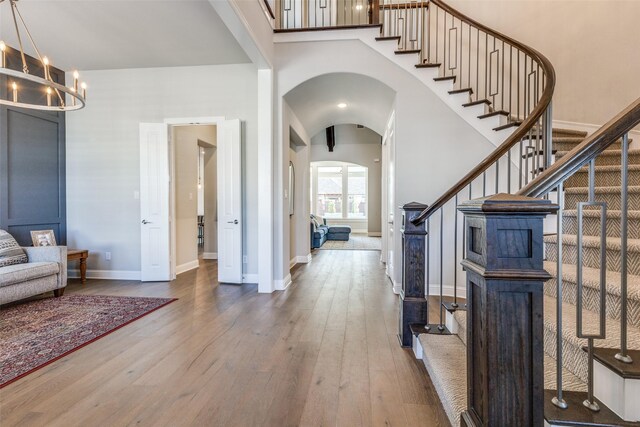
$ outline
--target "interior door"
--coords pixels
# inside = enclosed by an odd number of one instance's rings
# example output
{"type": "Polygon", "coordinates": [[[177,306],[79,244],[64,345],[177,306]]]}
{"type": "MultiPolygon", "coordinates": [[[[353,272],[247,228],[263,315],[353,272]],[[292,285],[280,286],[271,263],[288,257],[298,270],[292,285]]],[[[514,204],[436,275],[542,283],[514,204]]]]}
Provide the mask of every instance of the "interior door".
{"type": "Polygon", "coordinates": [[[242,198],[241,142],[241,124],[239,119],[223,121],[219,134],[217,151],[218,203],[218,282],[223,283],[242,283],[242,198]]]}
{"type": "Polygon", "coordinates": [[[170,236],[169,207],[169,184],[168,131],[167,125],[163,123],[140,123],[140,187],[141,241],[141,281],[163,281],[170,280],[170,252],[169,248],[170,236]]]}

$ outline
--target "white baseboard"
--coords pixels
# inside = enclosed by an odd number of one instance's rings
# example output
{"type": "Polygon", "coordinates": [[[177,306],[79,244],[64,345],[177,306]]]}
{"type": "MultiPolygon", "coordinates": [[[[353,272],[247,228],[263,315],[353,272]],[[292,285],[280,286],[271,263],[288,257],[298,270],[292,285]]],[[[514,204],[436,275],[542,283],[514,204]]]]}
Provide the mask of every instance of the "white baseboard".
{"type": "Polygon", "coordinates": [[[180,265],[176,267],[175,271],[176,275],[179,274],[195,269],[199,268],[199,262],[198,260],[194,260],[180,265]]]}
{"type": "MultiPolygon", "coordinates": [[[[443,295],[445,296],[454,297],[454,285],[443,285],[443,295]]],[[[440,284],[429,284],[429,292],[431,296],[438,295],[440,294],[440,284]]],[[[458,297],[465,298],[466,296],[466,289],[462,286],[458,286],[457,293],[458,297]]]]}
{"type": "Polygon", "coordinates": [[[203,255],[203,259],[217,260],[218,258],[218,254],[213,252],[204,252],[203,255]]]}
{"type": "Polygon", "coordinates": [[[305,256],[298,256],[294,259],[296,259],[296,263],[310,263],[312,260],[312,256],[310,253],[305,256]]]}
{"type": "Polygon", "coordinates": [[[242,283],[255,284],[259,283],[258,282],[258,274],[243,274],[242,283]]]}
{"type": "Polygon", "coordinates": [[[394,281],[392,281],[392,288],[394,293],[398,295],[399,295],[402,289],[402,284],[398,282],[394,281]]]}
{"type": "MultiPolygon", "coordinates": [[[[110,270],[87,270],[86,277],[89,279],[118,280],[134,280],[139,281],[141,276],[141,271],[132,271],[110,270]]],[[[68,278],[80,278],[80,271],[76,269],[69,269],[68,272],[68,278]]]]}
{"type": "Polygon", "coordinates": [[[292,282],[291,275],[289,274],[282,280],[274,280],[275,290],[286,290],[292,282]]]}
{"type": "Polygon", "coordinates": [[[380,232],[369,232],[367,233],[369,237],[381,237],[382,235],[382,233],[380,232]]]}

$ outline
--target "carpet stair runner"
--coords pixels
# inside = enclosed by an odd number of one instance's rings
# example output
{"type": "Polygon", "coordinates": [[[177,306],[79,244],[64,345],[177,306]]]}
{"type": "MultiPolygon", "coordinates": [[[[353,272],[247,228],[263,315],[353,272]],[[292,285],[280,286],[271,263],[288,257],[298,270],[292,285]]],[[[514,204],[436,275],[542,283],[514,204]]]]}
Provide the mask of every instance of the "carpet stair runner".
{"type": "MultiPolygon", "coordinates": [[[[565,209],[563,213],[563,263],[562,267],[563,285],[563,329],[559,333],[556,324],[557,268],[557,235],[544,236],[546,260],[543,267],[554,277],[544,285],[544,352],[545,389],[556,390],[556,342],[558,333],[562,335],[563,359],[563,383],[565,391],[585,391],[587,378],[587,353],[583,350],[588,341],[576,337],[577,253],[577,202],[588,201],[588,168],[583,168],[565,182],[565,209]]],[[[618,140],[596,160],[596,200],[607,202],[606,224],[607,278],[606,297],[607,339],[594,341],[596,347],[618,348],[620,341],[620,192],[621,146],[618,140]]],[[[458,310],[453,313],[452,335],[423,334],[418,337],[423,350],[423,360],[452,425],[459,425],[461,412],[466,408],[466,311],[458,310]]],[[[628,348],[640,350],[640,150],[629,150],[628,270],[628,348]]],[[[600,211],[585,209],[583,213],[583,320],[586,332],[594,332],[598,326],[599,297],[600,211]]],[[[553,147],[556,151],[556,159],[560,158],[584,139],[586,133],[560,129],[553,129],[553,147]]]]}

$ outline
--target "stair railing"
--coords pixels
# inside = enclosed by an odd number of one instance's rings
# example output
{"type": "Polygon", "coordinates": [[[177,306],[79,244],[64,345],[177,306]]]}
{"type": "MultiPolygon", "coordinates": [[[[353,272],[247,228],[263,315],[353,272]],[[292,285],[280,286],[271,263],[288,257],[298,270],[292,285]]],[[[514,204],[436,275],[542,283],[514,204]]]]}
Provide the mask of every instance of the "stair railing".
{"type": "Polygon", "coordinates": [[[495,150],[412,220],[413,225],[425,224],[427,232],[426,298],[430,297],[429,284],[439,284],[440,309],[436,328],[426,327],[427,332],[445,333],[444,309],[451,311],[460,309],[458,287],[465,282],[460,270],[460,262],[464,257],[464,235],[459,228],[464,226],[457,209],[460,202],[501,192],[513,193],[551,165],[552,108],[551,104],[555,81],[555,72],[549,60],[532,48],[481,24],[452,8],[440,0],[430,0],[419,45],[422,51],[420,67],[438,67],[442,78],[454,80],[457,88],[453,92],[469,92],[469,102],[463,105],[472,108],[477,105],[487,106],[488,111],[478,117],[501,116],[504,124],[497,127],[496,131],[507,129],[514,130],[495,150]],[[453,302],[444,303],[444,282],[452,283],[453,302]],[[428,261],[434,258],[439,259],[439,265],[428,261]]]}
{"type": "Polygon", "coordinates": [[[593,396],[593,372],[594,350],[594,339],[606,339],[606,218],[607,202],[597,201],[595,186],[595,162],[599,155],[617,141],[621,141],[621,187],[620,198],[621,272],[620,349],[614,358],[625,363],[634,363],[628,351],[627,335],[628,325],[628,292],[627,288],[628,274],[627,264],[628,224],[628,156],[629,132],[640,123],[640,97],[607,123],[518,191],[517,195],[542,198],[554,191],[558,194],[558,208],[556,228],[557,242],[556,290],[557,294],[556,318],[557,324],[556,360],[557,364],[557,393],[552,402],[563,409],[568,406],[563,397],[562,370],[562,322],[563,282],[562,278],[563,238],[564,183],[579,170],[588,165],[589,170],[588,201],[577,203],[577,222],[578,226],[577,245],[577,336],[588,340],[588,364],[587,381],[588,395],[583,405],[594,411],[600,410],[593,396]],[[595,207],[601,210],[600,246],[601,250],[600,269],[600,299],[598,304],[600,321],[597,333],[585,332],[582,323],[583,302],[582,263],[582,216],[585,208],[595,207]]]}

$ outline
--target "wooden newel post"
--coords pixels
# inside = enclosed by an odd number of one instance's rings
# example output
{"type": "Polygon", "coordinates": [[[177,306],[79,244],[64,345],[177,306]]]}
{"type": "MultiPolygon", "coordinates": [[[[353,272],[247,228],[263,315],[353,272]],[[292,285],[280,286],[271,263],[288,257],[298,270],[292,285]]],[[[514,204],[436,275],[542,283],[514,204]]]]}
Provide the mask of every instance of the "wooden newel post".
{"type": "Polygon", "coordinates": [[[466,219],[466,256],[462,264],[467,273],[467,407],[461,418],[461,426],[543,426],[543,390],[544,380],[543,357],[543,283],[551,277],[543,268],[543,220],[546,215],[557,210],[557,206],[546,200],[503,194],[499,194],[485,198],[464,202],[459,207],[466,219]]]}
{"type": "Polygon", "coordinates": [[[380,22],[380,0],[368,0],[368,23],[371,24],[379,24],[380,22]]]}
{"type": "Polygon", "coordinates": [[[402,347],[410,347],[412,343],[412,334],[410,328],[410,324],[427,324],[427,301],[425,297],[425,238],[426,234],[424,222],[417,227],[410,222],[419,215],[428,205],[412,202],[403,206],[402,227],[402,288],[400,296],[399,337],[402,347]]]}

